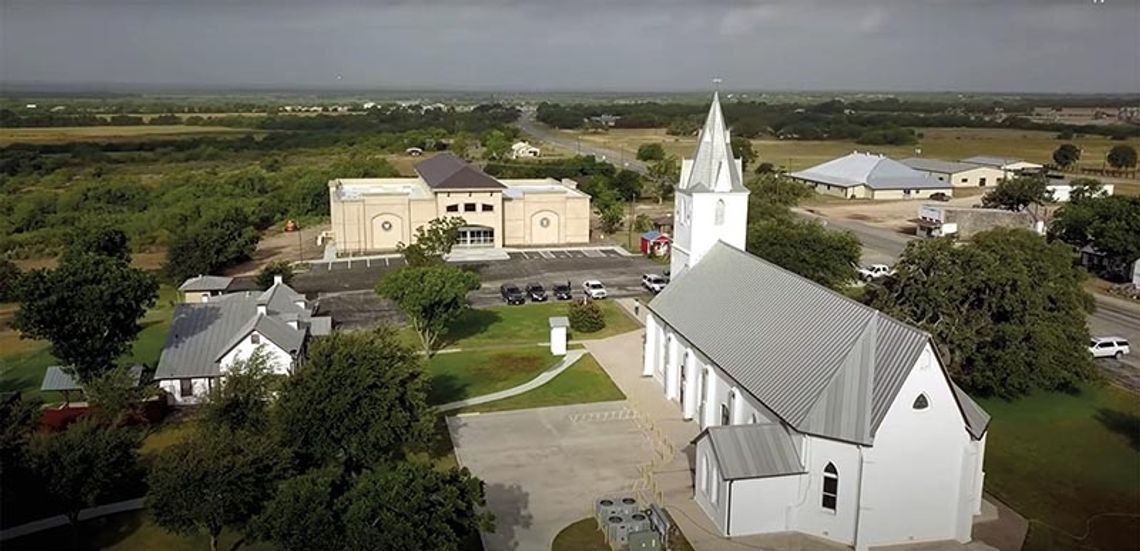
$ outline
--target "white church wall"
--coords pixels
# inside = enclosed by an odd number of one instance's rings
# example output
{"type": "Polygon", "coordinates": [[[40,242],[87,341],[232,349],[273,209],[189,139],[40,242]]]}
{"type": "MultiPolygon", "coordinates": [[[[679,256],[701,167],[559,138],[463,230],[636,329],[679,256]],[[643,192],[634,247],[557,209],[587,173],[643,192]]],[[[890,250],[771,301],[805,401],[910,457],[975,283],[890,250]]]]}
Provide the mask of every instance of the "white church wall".
{"type": "Polygon", "coordinates": [[[861,519],[859,549],[879,545],[952,539],[969,541],[972,516],[979,498],[978,485],[984,447],[970,438],[954,396],[929,345],[904,383],[875,436],[874,446],[868,453],[864,470],[864,511],[861,519]],[[912,405],[921,393],[927,397],[928,408],[915,410],[912,405]]]}
{"type": "Polygon", "coordinates": [[[806,474],[800,478],[798,499],[794,503],[791,525],[793,530],[837,541],[849,545],[853,544],[860,496],[860,448],[853,444],[808,435],[804,437],[801,457],[805,458],[806,474]],[[838,478],[835,510],[823,507],[823,485],[825,469],[829,463],[836,467],[838,478]]]}
{"type": "Polygon", "coordinates": [[[728,509],[727,503],[731,499],[728,495],[728,483],[720,478],[719,470],[709,442],[706,437],[698,441],[694,458],[696,462],[696,469],[694,473],[694,499],[702,510],[706,513],[716,526],[719,534],[726,534],[727,515],[728,509]]]}
{"type": "Polygon", "coordinates": [[[642,376],[653,376],[656,370],[657,350],[660,345],[660,324],[654,314],[649,313],[646,317],[645,337],[643,347],[643,363],[642,376]]]}
{"type": "Polygon", "coordinates": [[[719,241],[723,241],[741,250],[745,249],[745,242],[747,218],[748,194],[741,192],[720,192],[716,193],[692,193],[692,228],[699,228],[699,231],[694,231],[689,239],[690,263],[699,262],[700,258],[719,241]],[[717,205],[723,201],[723,209],[717,205]],[[718,210],[721,215],[718,222],[718,210]]]}
{"type": "Polygon", "coordinates": [[[795,503],[803,475],[738,480],[732,481],[730,493],[732,500],[729,510],[728,530],[727,535],[734,536],[788,531],[791,504],[795,503]]]}

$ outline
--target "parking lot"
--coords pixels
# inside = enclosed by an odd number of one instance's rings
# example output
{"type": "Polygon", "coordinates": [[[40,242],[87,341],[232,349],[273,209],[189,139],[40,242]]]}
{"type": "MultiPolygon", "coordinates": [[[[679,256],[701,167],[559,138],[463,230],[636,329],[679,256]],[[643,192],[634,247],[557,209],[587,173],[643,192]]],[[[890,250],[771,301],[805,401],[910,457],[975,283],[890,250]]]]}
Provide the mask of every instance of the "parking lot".
{"type": "Polygon", "coordinates": [[[496,516],[496,532],[484,535],[485,548],[489,551],[550,549],[555,535],[566,526],[591,515],[594,500],[600,497],[624,494],[639,476],[638,466],[649,460],[651,450],[647,440],[634,421],[634,412],[623,402],[600,403],[449,417],[448,426],[458,461],[486,483],[487,506],[496,516]]]}
{"type": "MultiPolygon", "coordinates": [[[[627,256],[610,249],[556,249],[552,250],[510,252],[510,259],[471,263],[456,263],[478,271],[482,280],[482,287],[468,295],[473,306],[482,307],[500,304],[499,286],[504,283],[514,283],[522,287],[529,283],[540,283],[548,288],[556,282],[569,282],[576,296],[581,296],[581,284],[586,279],[598,279],[605,284],[610,297],[624,297],[642,294],[640,279],[643,273],[661,273],[666,267],[640,256],[627,256]]],[[[314,264],[308,272],[296,274],[293,287],[310,297],[319,299],[321,311],[332,315],[337,326],[346,329],[367,327],[382,322],[398,321],[401,317],[390,304],[375,295],[373,288],[382,274],[405,265],[401,257],[364,259],[356,259],[314,264]]]]}

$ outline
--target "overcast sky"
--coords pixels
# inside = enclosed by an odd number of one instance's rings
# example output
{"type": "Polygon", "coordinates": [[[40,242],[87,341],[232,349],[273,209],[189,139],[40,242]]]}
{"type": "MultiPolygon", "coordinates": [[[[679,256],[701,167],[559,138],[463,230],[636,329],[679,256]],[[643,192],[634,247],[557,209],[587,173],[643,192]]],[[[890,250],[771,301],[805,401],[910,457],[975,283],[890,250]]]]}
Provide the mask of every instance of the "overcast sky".
{"type": "Polygon", "coordinates": [[[95,83],[414,89],[679,91],[708,89],[713,76],[723,77],[725,89],[800,90],[881,90],[1059,92],[1140,92],[1140,0],[424,0],[418,1],[302,0],[0,0],[0,82],[95,83]]]}

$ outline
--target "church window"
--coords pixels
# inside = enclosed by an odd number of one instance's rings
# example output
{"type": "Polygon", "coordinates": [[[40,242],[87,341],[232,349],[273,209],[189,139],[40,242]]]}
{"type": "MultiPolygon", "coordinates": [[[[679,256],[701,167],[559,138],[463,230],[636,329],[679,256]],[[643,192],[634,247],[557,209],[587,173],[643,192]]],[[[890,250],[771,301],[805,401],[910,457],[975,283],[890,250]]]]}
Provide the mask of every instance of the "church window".
{"type": "Polygon", "coordinates": [[[699,481],[701,491],[707,493],[709,484],[708,478],[709,474],[708,467],[708,461],[707,456],[701,456],[700,471],[698,479],[699,481]]]}
{"type": "Polygon", "coordinates": [[[719,473],[716,465],[714,464],[711,469],[711,481],[709,495],[711,503],[715,505],[718,499],[719,481],[719,473]]]}
{"type": "Polygon", "coordinates": [[[250,338],[251,344],[257,345],[261,343],[260,335],[257,333],[251,333],[250,338]]]}
{"type": "Polygon", "coordinates": [[[727,404],[721,403],[721,425],[728,425],[730,420],[729,408],[727,404]]]}
{"type": "Polygon", "coordinates": [[[477,208],[477,204],[475,203],[465,203],[464,206],[464,211],[467,212],[476,212],[477,208]]]}
{"type": "Polygon", "coordinates": [[[724,221],[725,213],[725,204],[723,200],[718,200],[715,209],[715,225],[723,225],[724,221]]]}
{"type": "Polygon", "coordinates": [[[759,419],[757,414],[756,413],[752,413],[750,419],[750,423],[753,424],[757,424],[759,423],[759,419]]]}
{"type": "Polygon", "coordinates": [[[446,212],[459,212],[459,205],[457,204],[454,204],[446,206],[446,212]]]}
{"type": "Polygon", "coordinates": [[[925,394],[921,394],[913,401],[913,409],[918,410],[926,410],[929,406],[929,401],[925,394]]]}
{"type": "Polygon", "coordinates": [[[492,212],[493,210],[493,205],[489,204],[481,204],[481,211],[484,212],[492,212]]]}
{"type": "Polygon", "coordinates": [[[824,470],[823,478],[822,507],[834,512],[837,506],[838,477],[838,473],[834,464],[829,462],[824,470]]]}

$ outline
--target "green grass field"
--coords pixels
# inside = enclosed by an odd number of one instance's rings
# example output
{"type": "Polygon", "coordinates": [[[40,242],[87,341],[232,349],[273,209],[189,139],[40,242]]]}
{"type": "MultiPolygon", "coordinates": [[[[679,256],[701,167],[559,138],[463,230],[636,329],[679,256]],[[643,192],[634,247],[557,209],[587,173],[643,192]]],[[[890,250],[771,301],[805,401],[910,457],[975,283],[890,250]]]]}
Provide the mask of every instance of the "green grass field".
{"type": "MultiPolygon", "coordinates": [[[[62,400],[61,396],[50,395],[42,396],[39,389],[46,368],[59,363],[50,352],[48,342],[21,340],[13,329],[8,328],[5,321],[0,329],[0,343],[12,343],[16,346],[4,346],[0,354],[0,392],[21,391],[26,398],[41,398],[47,401],[62,400]]],[[[144,363],[152,368],[156,365],[170,325],[174,306],[178,298],[177,290],[172,287],[163,285],[160,289],[156,305],[145,316],[142,322],[143,327],[130,352],[123,357],[122,363],[144,363]]]]}
{"type": "Polygon", "coordinates": [[[987,440],[985,489],[1032,521],[1027,550],[1094,548],[1104,551],[1134,549],[1140,533],[1140,396],[1116,386],[1088,386],[1080,394],[1041,393],[1010,402],[997,399],[980,400],[993,417],[987,440]],[[1108,516],[1094,517],[1105,513],[1124,514],[1132,517],[1108,516]],[[1088,534],[1083,543],[1068,535],[1084,536],[1088,534]]]}
{"type": "Polygon", "coordinates": [[[546,347],[524,345],[506,349],[471,351],[437,354],[426,363],[429,382],[428,403],[440,404],[495,392],[523,384],[557,363],[562,358],[551,355],[546,347]]]}
{"type": "Polygon", "coordinates": [[[108,142],[130,140],[159,140],[182,139],[209,136],[213,137],[240,136],[251,134],[264,134],[264,131],[256,131],[247,129],[209,126],[160,125],[151,126],[92,126],[70,127],[14,128],[0,128],[0,147],[16,143],[108,142]]]}
{"type": "Polygon", "coordinates": [[[459,413],[488,412],[588,403],[605,401],[622,400],[625,396],[612,381],[591,355],[586,354],[573,365],[546,384],[529,392],[514,397],[462,409],[459,413]]]}
{"type": "MultiPolygon", "coordinates": [[[[126,551],[201,551],[210,549],[208,536],[185,537],[169,533],[156,525],[149,519],[144,511],[134,511],[111,515],[81,523],[78,531],[66,526],[4,542],[3,547],[6,551],[87,550],[126,551]]],[[[224,530],[219,540],[219,549],[228,549],[237,540],[237,534],[224,530]]],[[[270,551],[274,547],[263,543],[241,545],[242,551],[270,551]]]]}
{"type": "MultiPolygon", "coordinates": [[[[566,316],[569,302],[548,302],[538,304],[530,303],[519,306],[498,306],[480,309],[471,309],[452,325],[444,340],[444,348],[474,348],[492,346],[544,343],[549,341],[549,318],[555,316],[566,316]]],[[[568,338],[572,340],[580,340],[605,338],[637,329],[639,325],[620,306],[611,301],[598,301],[606,321],[606,327],[596,333],[569,333],[568,338]]]]}

